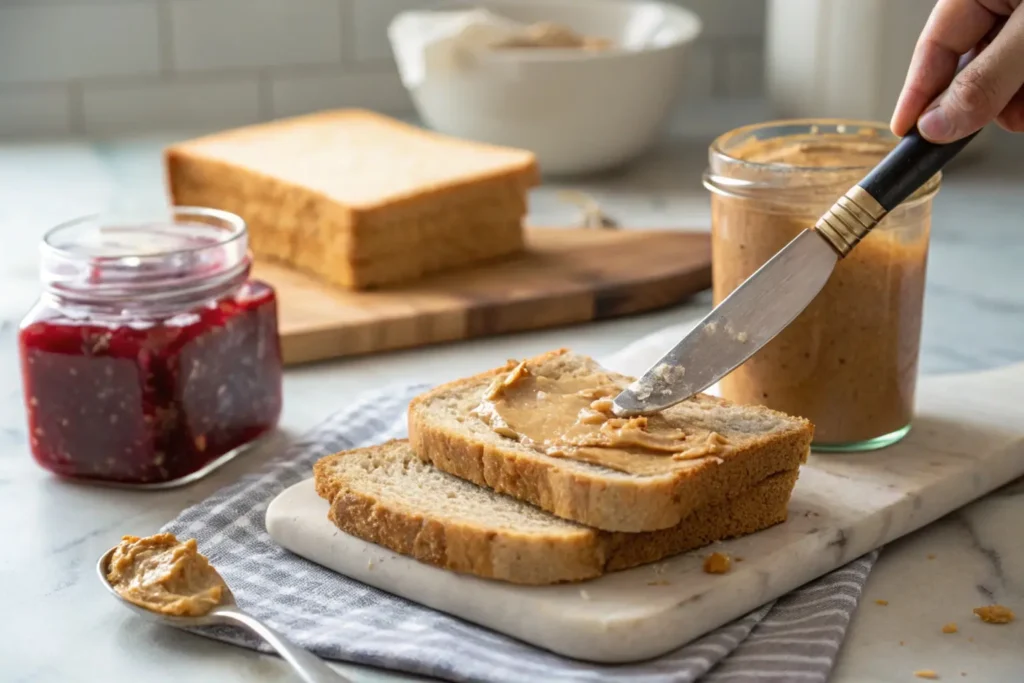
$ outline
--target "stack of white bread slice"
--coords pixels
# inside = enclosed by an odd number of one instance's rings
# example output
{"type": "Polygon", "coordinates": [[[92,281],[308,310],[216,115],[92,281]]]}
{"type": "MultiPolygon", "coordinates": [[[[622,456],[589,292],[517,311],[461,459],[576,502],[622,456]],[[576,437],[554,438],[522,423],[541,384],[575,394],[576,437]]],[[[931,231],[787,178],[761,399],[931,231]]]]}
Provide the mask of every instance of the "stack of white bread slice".
{"type": "Polygon", "coordinates": [[[414,399],[409,408],[409,438],[332,455],[317,461],[314,470],[317,493],[330,503],[329,519],[344,532],[441,568],[509,582],[536,585],[583,580],[658,560],[720,540],[749,534],[785,521],[791,492],[809,452],[814,427],[807,421],[757,406],[742,406],[701,394],[648,418],[618,419],[611,412],[611,397],[634,380],[605,369],[587,357],[559,350],[432,389],[414,399]]]}
{"type": "Polygon", "coordinates": [[[251,247],[260,261],[275,261],[340,289],[365,290],[414,281],[425,276],[515,255],[524,250],[523,218],[527,212],[528,190],[539,182],[539,169],[532,152],[451,138],[375,113],[352,108],[293,117],[225,131],[172,145],[164,153],[169,195],[175,205],[210,207],[235,213],[247,222],[251,247]]]}

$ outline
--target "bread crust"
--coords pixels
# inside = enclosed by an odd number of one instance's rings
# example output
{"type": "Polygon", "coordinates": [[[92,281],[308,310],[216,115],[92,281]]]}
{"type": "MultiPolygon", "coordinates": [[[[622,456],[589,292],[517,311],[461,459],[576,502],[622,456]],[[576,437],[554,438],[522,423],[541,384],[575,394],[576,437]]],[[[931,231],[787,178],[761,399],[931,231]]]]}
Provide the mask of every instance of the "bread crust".
{"type": "Polygon", "coordinates": [[[567,529],[544,534],[525,533],[430,515],[429,511],[415,511],[398,501],[360,491],[358,485],[338,475],[334,465],[339,458],[362,457],[370,453],[386,458],[390,449],[408,448],[408,441],[392,441],[382,445],[345,452],[323,458],[313,466],[317,493],[330,503],[329,519],[342,531],[420,561],[452,571],[524,585],[540,585],[587,580],[607,573],[653,562],[724,539],[746,535],[785,521],[788,501],[799,474],[795,469],[772,475],[730,501],[697,509],[672,528],[638,534],[601,531],[565,522],[567,529]]]}
{"type": "MultiPolygon", "coordinates": [[[[598,467],[584,471],[567,468],[562,459],[539,455],[531,456],[477,439],[472,434],[452,431],[432,418],[429,405],[438,396],[455,393],[512,369],[514,362],[473,377],[444,384],[413,399],[408,412],[409,439],[414,452],[443,471],[535,505],[559,517],[598,529],[636,533],[671,528],[698,509],[733,499],[774,474],[798,468],[807,459],[814,427],[803,418],[788,418],[793,428],[761,437],[747,447],[724,458],[705,457],[692,468],[654,477],[605,476],[598,467]]],[[[539,364],[571,352],[563,348],[530,359],[530,364],[539,364]]],[[[744,407],[752,414],[781,415],[761,406],[744,407]]],[[[732,405],[722,399],[706,396],[702,399],[732,405]]]]}
{"type": "Polygon", "coordinates": [[[240,128],[172,145],[163,152],[169,195],[173,204],[218,208],[238,214],[248,222],[251,248],[260,259],[277,261],[339,287],[361,290],[418,279],[429,274],[496,259],[523,251],[522,219],[527,210],[527,190],[539,182],[539,170],[533,153],[449,138],[374,113],[340,109],[240,128]],[[296,172],[289,146],[296,132],[345,129],[352,125],[370,125],[374,134],[398,141],[420,141],[421,168],[435,169],[445,150],[471,150],[475,156],[493,158],[486,168],[460,171],[456,163],[449,172],[414,175],[403,186],[387,176],[370,192],[345,195],[355,176],[381,174],[381,153],[363,153],[363,165],[334,174],[329,161],[338,150],[301,148],[309,164],[327,164],[317,177],[331,180],[311,183],[307,174],[296,172]],[[266,153],[259,163],[252,161],[252,148],[266,153]]]}

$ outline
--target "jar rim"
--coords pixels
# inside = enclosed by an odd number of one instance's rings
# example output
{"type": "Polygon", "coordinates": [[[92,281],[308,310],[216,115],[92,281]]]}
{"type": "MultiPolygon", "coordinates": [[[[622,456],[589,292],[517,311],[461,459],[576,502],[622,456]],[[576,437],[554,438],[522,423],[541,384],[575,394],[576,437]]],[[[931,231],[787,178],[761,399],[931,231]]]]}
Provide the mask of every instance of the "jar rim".
{"type": "Polygon", "coordinates": [[[742,159],[731,154],[725,147],[726,143],[738,139],[744,139],[757,131],[792,128],[797,135],[797,129],[805,126],[812,135],[821,132],[817,128],[830,128],[840,135],[849,134],[845,129],[868,129],[882,133],[879,140],[890,140],[894,143],[901,139],[892,133],[887,124],[878,121],[836,118],[795,118],[771,120],[747,125],[732,129],[718,136],[712,141],[709,151],[725,158],[728,162],[742,164],[755,168],[788,170],[810,173],[831,173],[852,172],[860,170],[869,171],[874,165],[830,166],[806,166],[777,162],[759,162],[742,159]]]}
{"type": "Polygon", "coordinates": [[[41,249],[53,256],[68,259],[88,259],[98,261],[131,257],[164,257],[192,253],[206,249],[222,247],[247,235],[246,221],[236,214],[215,208],[194,206],[175,206],[167,208],[167,214],[171,221],[190,217],[197,218],[213,219],[223,222],[229,229],[221,239],[213,240],[200,244],[136,253],[102,254],[82,254],[70,249],[54,245],[55,236],[70,230],[81,228],[91,223],[99,224],[106,214],[96,213],[77,217],[61,223],[47,230],[42,237],[41,249]]]}
{"type": "Polygon", "coordinates": [[[168,305],[197,301],[238,284],[247,277],[252,263],[245,220],[235,214],[207,207],[173,206],[158,212],[95,214],[64,222],[45,233],[41,245],[40,275],[45,289],[54,296],[86,305],[101,305],[122,310],[161,301],[168,305]]]}
{"type": "MultiPolygon", "coordinates": [[[[855,183],[874,168],[876,163],[841,166],[805,166],[775,161],[763,162],[744,159],[732,153],[732,148],[751,139],[770,140],[783,140],[788,137],[815,135],[821,133],[848,137],[850,142],[859,140],[890,142],[894,145],[901,139],[892,133],[887,124],[879,121],[822,117],[810,118],[776,119],[742,126],[723,133],[712,141],[708,149],[709,166],[703,175],[703,183],[711,192],[732,197],[753,197],[755,193],[771,192],[773,201],[807,201],[811,198],[831,197],[837,192],[836,184],[855,183]],[[796,184],[789,184],[794,177],[802,180],[796,184]],[[871,131],[871,135],[860,133],[865,130],[871,131]],[[758,136],[763,131],[770,134],[758,136]]],[[[900,206],[911,206],[932,197],[939,191],[943,173],[937,172],[900,206]]]]}

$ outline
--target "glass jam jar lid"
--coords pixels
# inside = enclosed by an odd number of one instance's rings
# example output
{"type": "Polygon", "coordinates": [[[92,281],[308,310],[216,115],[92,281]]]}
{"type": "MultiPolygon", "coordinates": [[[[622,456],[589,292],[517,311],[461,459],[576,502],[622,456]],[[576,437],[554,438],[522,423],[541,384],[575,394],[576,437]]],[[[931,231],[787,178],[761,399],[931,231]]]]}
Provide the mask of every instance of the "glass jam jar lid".
{"type": "Polygon", "coordinates": [[[68,299],[98,303],[145,301],[150,302],[205,294],[245,276],[251,266],[246,225],[240,217],[228,212],[202,207],[171,207],[164,218],[156,221],[150,213],[145,221],[134,220],[128,215],[96,215],[79,218],[57,226],[46,233],[41,244],[40,274],[44,287],[52,294],[68,299]]]}

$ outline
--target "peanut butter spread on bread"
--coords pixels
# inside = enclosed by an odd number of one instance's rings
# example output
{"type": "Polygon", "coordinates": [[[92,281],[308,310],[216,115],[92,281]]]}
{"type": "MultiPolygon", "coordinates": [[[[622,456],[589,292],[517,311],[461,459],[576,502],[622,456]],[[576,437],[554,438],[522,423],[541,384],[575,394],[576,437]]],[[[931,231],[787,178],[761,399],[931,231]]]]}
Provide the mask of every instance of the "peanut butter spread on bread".
{"type": "Polygon", "coordinates": [[[547,455],[574,459],[632,474],[651,474],[664,471],[665,460],[690,460],[718,454],[728,445],[727,439],[716,432],[689,433],[673,426],[660,413],[648,417],[618,418],[612,413],[612,400],[623,388],[620,381],[607,374],[597,373],[579,376],[551,377],[532,373],[525,362],[520,362],[511,371],[499,375],[486,390],[473,415],[484,421],[495,432],[547,455]]]}
{"type": "Polygon", "coordinates": [[[175,616],[203,616],[222,601],[226,588],[224,581],[204,556],[198,553],[195,538],[180,543],[173,534],[162,533],[148,537],[124,536],[111,558],[107,578],[111,585],[122,597],[139,606],[158,613],[175,616]]]}

